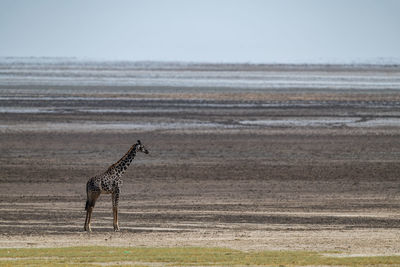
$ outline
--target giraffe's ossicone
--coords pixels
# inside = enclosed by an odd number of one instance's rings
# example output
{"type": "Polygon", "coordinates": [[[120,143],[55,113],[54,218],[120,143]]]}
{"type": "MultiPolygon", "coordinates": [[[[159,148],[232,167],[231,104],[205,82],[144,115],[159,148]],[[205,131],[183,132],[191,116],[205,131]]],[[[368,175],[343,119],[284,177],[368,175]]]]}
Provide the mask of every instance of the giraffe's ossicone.
{"type": "Polygon", "coordinates": [[[118,206],[120,190],[122,183],[121,177],[131,163],[135,157],[137,152],[141,152],[148,154],[149,152],[141,142],[142,141],[138,140],[121,159],[114,164],[109,167],[104,173],[95,176],[89,179],[86,185],[87,199],[85,208],[86,212],[86,216],[84,228],[85,231],[91,231],[91,218],[94,206],[97,200],[101,193],[111,194],[112,198],[113,214],[113,223],[114,231],[119,231],[118,218],[118,206]]]}

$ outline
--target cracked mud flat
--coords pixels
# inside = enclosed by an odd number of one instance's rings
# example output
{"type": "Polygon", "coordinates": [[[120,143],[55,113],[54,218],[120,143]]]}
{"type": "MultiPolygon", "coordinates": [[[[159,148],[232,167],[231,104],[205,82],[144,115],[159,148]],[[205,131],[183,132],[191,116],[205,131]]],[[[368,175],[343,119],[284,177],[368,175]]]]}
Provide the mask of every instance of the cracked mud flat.
{"type": "MultiPolygon", "coordinates": [[[[0,237],[0,247],[45,247],[99,245],[126,246],[218,246],[249,250],[269,249],[335,251],[364,255],[400,255],[400,112],[398,88],[399,69],[381,71],[374,70],[374,81],[390,80],[390,89],[373,89],[373,84],[354,91],[342,90],[336,86],[332,89],[271,89],[211,87],[197,89],[177,87],[112,87],[96,85],[80,86],[73,84],[49,85],[49,81],[36,81],[31,87],[26,79],[18,86],[18,78],[11,84],[0,77],[0,237]],[[93,233],[89,235],[83,232],[86,181],[119,159],[138,138],[151,150],[149,155],[139,154],[125,175],[120,204],[120,233],[112,233],[111,199],[109,195],[102,195],[96,205],[93,217],[93,233]]],[[[324,74],[332,79],[343,74],[345,78],[370,76],[371,70],[356,70],[347,75],[338,69],[324,74]]],[[[297,75],[309,75],[296,69],[297,75]]],[[[291,76],[287,69],[282,75],[291,76]]],[[[313,69],[313,77],[320,73],[313,69]]]]}

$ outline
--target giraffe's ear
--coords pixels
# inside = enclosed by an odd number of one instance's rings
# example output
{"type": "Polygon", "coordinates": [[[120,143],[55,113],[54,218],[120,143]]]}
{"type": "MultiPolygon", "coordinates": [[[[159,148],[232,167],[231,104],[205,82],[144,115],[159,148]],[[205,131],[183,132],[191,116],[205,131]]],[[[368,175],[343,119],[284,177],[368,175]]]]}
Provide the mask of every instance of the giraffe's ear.
{"type": "Polygon", "coordinates": [[[139,141],[138,139],[137,142],[140,146],[141,142],[140,139],[139,141]]]}

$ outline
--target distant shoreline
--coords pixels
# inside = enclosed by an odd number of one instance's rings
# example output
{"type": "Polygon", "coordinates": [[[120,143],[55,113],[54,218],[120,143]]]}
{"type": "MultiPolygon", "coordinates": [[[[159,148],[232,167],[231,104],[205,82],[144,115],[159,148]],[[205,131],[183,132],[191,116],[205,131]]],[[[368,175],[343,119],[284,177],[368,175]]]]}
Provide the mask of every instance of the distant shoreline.
{"type": "Polygon", "coordinates": [[[227,69],[235,67],[269,68],[287,68],[291,69],[304,68],[310,69],[323,67],[328,69],[343,68],[360,68],[383,67],[400,67],[400,58],[380,58],[368,60],[350,60],[346,62],[337,60],[321,60],[306,62],[264,62],[211,62],[181,61],[160,61],[152,60],[110,59],[90,58],[68,57],[26,57],[0,56],[0,65],[7,64],[33,64],[37,63],[44,64],[60,64],[64,63],[71,64],[97,64],[101,63],[103,64],[132,66],[149,68],[154,67],[168,67],[185,68],[189,67],[198,68],[208,67],[213,68],[227,68],[227,69]]]}

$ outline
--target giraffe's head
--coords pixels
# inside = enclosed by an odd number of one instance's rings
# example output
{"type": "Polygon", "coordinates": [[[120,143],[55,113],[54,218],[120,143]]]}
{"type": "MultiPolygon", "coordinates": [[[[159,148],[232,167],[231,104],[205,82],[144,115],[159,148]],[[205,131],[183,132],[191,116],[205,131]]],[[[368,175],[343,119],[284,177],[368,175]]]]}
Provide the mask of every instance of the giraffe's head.
{"type": "Polygon", "coordinates": [[[149,154],[149,152],[146,148],[141,142],[140,140],[137,140],[136,149],[136,151],[139,151],[145,153],[145,154],[149,154]]]}

